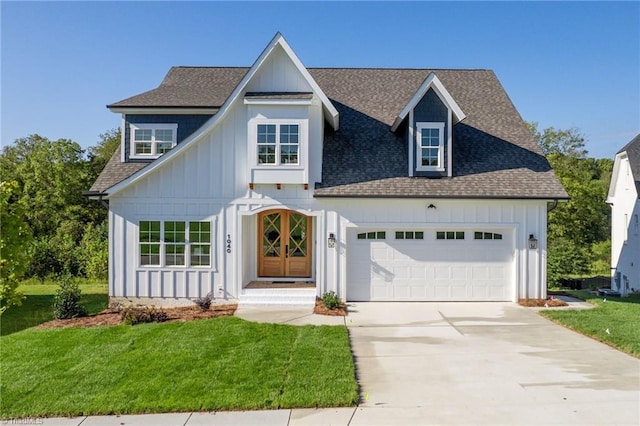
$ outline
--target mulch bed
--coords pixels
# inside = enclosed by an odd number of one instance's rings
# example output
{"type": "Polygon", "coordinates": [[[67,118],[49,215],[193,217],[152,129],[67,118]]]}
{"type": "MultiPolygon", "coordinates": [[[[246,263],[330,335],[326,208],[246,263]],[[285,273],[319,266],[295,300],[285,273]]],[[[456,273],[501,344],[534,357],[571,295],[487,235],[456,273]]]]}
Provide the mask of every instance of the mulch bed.
{"type": "Polygon", "coordinates": [[[317,298],[314,309],[314,313],[316,314],[332,316],[347,316],[347,307],[343,302],[337,309],[330,309],[324,306],[324,304],[321,298],[317,298]]]}
{"type": "Polygon", "coordinates": [[[527,307],[559,307],[568,306],[568,304],[562,300],[558,299],[519,299],[518,302],[519,305],[527,307]]]}
{"type": "MultiPolygon", "coordinates": [[[[237,304],[229,304],[225,305],[211,305],[210,309],[205,311],[196,306],[192,306],[175,308],[157,308],[167,313],[169,319],[165,322],[183,322],[200,319],[212,318],[222,316],[232,316],[237,308],[237,304]]],[[[97,314],[85,317],[66,319],[57,319],[39,325],[38,328],[44,328],[82,327],[105,326],[111,326],[123,324],[119,311],[114,309],[107,309],[97,314]]]]}

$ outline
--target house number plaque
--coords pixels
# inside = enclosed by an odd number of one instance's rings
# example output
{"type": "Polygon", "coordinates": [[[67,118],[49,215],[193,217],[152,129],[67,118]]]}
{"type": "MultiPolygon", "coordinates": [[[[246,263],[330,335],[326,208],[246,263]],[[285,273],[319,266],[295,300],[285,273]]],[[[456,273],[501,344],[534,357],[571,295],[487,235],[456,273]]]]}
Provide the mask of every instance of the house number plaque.
{"type": "Polygon", "coordinates": [[[231,238],[230,234],[227,235],[226,244],[226,251],[229,255],[231,252],[231,238]]]}

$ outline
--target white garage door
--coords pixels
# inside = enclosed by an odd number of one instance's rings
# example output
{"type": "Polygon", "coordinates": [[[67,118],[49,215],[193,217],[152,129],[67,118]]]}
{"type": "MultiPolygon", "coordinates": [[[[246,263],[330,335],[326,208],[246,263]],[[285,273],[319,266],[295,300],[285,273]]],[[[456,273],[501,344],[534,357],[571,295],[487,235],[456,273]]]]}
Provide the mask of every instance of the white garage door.
{"type": "Polygon", "coordinates": [[[513,229],[507,229],[404,229],[358,229],[348,233],[347,270],[347,300],[352,301],[511,301],[515,289],[513,229]]]}

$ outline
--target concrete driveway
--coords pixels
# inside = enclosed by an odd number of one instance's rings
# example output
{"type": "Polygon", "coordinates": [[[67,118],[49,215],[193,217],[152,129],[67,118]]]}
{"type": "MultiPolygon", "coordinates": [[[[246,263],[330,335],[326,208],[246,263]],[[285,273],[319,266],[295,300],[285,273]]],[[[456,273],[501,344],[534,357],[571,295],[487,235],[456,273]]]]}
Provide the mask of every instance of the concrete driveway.
{"type": "Polygon", "coordinates": [[[622,424],[640,425],[640,360],[624,354],[605,345],[556,325],[538,315],[534,309],[520,307],[511,303],[355,303],[350,305],[347,320],[361,391],[361,404],[351,418],[350,425],[396,424],[622,424]]]}

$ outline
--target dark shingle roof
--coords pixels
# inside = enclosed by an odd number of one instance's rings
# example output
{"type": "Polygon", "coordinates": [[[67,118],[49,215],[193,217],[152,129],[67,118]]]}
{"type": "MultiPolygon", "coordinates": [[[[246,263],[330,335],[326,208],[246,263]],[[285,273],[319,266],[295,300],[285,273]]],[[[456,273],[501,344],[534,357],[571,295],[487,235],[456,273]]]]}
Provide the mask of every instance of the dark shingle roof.
{"type": "MultiPolygon", "coordinates": [[[[339,68],[309,68],[310,73],[340,113],[340,129],[334,132],[329,125],[325,127],[322,181],[316,185],[314,196],[423,197],[568,198],[566,193],[493,72],[489,70],[368,69],[339,68]],[[454,127],[454,177],[435,179],[408,176],[407,142],[401,131],[394,133],[389,130],[397,116],[431,72],[435,73],[467,117],[454,127]]],[[[220,107],[246,73],[249,68],[225,68],[173,67],[159,88],[111,105],[155,107],[186,106],[220,107]]],[[[114,156],[92,189],[104,191],[144,166],[123,164],[114,156]]]]}
{"type": "Polygon", "coordinates": [[[408,70],[404,69],[364,70],[355,69],[339,70],[332,69],[312,70],[311,74],[340,111],[341,131],[325,135],[322,183],[318,185],[314,195],[322,196],[476,197],[517,198],[567,198],[566,194],[539,148],[492,71],[486,70],[408,70]],[[435,73],[466,115],[466,119],[454,127],[453,163],[454,175],[451,179],[408,178],[407,143],[404,135],[391,133],[388,127],[431,71],[435,73]]]}
{"type": "Polygon", "coordinates": [[[107,189],[124,180],[149,164],[148,162],[131,162],[125,163],[121,162],[121,150],[119,146],[114,153],[88,192],[97,192],[102,193],[107,189]]]}
{"type": "Polygon", "coordinates": [[[638,195],[640,198],[640,133],[635,138],[631,140],[628,144],[619,151],[619,153],[626,151],[631,170],[634,178],[637,190],[638,195]]]}
{"type": "Polygon", "coordinates": [[[221,107],[225,101],[250,68],[243,67],[172,67],[157,88],[112,104],[108,105],[109,108],[118,107],[221,107]]]}

